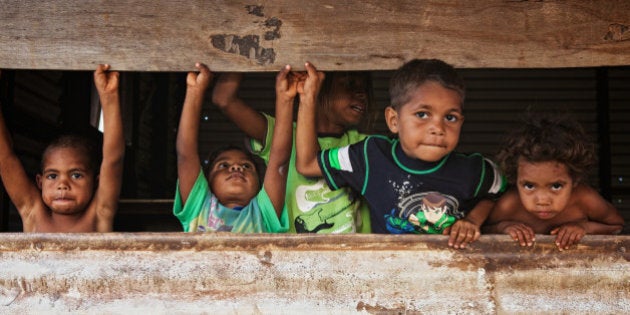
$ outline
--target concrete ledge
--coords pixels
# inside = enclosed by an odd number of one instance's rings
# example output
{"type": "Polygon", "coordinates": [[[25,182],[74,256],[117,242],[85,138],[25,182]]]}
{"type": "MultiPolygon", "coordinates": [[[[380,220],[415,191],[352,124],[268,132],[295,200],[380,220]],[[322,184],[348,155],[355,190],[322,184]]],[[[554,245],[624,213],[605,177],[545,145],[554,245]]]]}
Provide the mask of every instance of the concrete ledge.
{"type": "Polygon", "coordinates": [[[267,314],[290,313],[464,313],[483,314],[506,313],[630,313],[630,236],[588,236],[575,248],[560,253],[553,244],[553,237],[539,235],[533,248],[522,248],[504,235],[485,235],[467,250],[448,249],[445,236],[347,235],[267,235],[154,233],[64,234],[36,234],[11,233],[0,235],[0,314],[48,313],[149,313],[153,314],[230,313],[258,313],[267,314]]]}

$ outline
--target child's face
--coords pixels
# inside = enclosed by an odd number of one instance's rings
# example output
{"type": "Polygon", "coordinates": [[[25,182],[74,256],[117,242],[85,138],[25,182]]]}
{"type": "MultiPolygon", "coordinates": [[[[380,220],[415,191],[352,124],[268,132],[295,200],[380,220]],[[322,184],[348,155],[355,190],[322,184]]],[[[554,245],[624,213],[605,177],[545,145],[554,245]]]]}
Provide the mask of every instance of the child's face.
{"type": "Polygon", "coordinates": [[[365,114],[367,110],[367,103],[366,82],[367,78],[363,75],[336,75],[333,80],[330,98],[331,102],[330,114],[328,116],[331,121],[339,125],[350,127],[358,125],[365,114]]]}
{"type": "Polygon", "coordinates": [[[86,210],[93,196],[95,184],[94,172],[89,169],[89,164],[88,157],[80,150],[73,148],[54,148],[48,152],[44,158],[42,174],[37,175],[37,183],[42,192],[42,199],[51,211],[58,214],[72,215],[81,213],[86,210]]]}
{"type": "Polygon", "coordinates": [[[526,210],[540,219],[545,220],[553,218],[565,209],[570,199],[574,183],[567,169],[566,165],[553,161],[532,163],[519,158],[516,183],[521,201],[526,210]]]}
{"type": "Polygon", "coordinates": [[[400,106],[398,110],[388,106],[385,112],[386,121],[391,132],[398,134],[401,146],[407,156],[429,162],[437,161],[455,149],[458,143],[460,131],[464,120],[462,112],[460,95],[455,91],[444,87],[437,82],[429,81],[415,89],[408,102],[400,106]]]}
{"type": "Polygon", "coordinates": [[[215,160],[208,177],[212,192],[223,205],[230,207],[247,205],[250,201],[258,193],[259,187],[259,181],[255,165],[246,154],[238,150],[230,150],[220,153],[215,160]]]}

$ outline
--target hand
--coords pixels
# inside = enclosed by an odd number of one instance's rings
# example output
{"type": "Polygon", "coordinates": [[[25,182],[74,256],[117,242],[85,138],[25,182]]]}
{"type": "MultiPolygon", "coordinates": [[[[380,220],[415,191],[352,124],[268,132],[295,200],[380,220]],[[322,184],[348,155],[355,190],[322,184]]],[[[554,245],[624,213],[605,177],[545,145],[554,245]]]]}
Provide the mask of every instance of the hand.
{"type": "Polygon", "coordinates": [[[305,63],[306,72],[306,76],[305,80],[299,83],[297,88],[301,98],[308,98],[312,100],[316,99],[320,89],[325,76],[323,72],[317,70],[309,61],[305,63]]]}
{"type": "Polygon", "coordinates": [[[278,98],[282,98],[285,100],[292,100],[297,94],[297,90],[298,84],[303,84],[307,76],[305,72],[291,72],[291,65],[286,65],[278,74],[276,77],[276,93],[278,98]]]}
{"type": "Polygon", "coordinates": [[[94,82],[98,92],[101,97],[118,93],[119,81],[119,72],[112,71],[111,73],[109,70],[111,65],[105,64],[99,64],[94,74],[94,82]]]}
{"type": "Polygon", "coordinates": [[[555,241],[556,245],[560,251],[567,249],[572,245],[578,243],[583,237],[586,233],[585,228],[578,222],[573,222],[571,223],[567,223],[560,226],[551,230],[550,235],[556,235],[556,239],[555,241]]]}
{"type": "Polygon", "coordinates": [[[514,241],[518,241],[521,246],[532,246],[535,239],[535,234],[532,228],[525,224],[518,222],[511,221],[507,221],[499,224],[498,229],[501,233],[508,234],[511,236],[514,241]]]}
{"type": "Polygon", "coordinates": [[[189,91],[193,91],[205,92],[210,83],[213,78],[213,74],[205,64],[200,63],[196,63],[195,66],[200,72],[189,72],[187,76],[187,88],[189,91]]]}
{"type": "Polygon", "coordinates": [[[466,246],[470,243],[478,239],[481,235],[480,231],[480,227],[466,219],[459,219],[455,223],[444,230],[442,234],[446,235],[450,234],[448,244],[450,247],[462,249],[467,247],[466,246]]]}

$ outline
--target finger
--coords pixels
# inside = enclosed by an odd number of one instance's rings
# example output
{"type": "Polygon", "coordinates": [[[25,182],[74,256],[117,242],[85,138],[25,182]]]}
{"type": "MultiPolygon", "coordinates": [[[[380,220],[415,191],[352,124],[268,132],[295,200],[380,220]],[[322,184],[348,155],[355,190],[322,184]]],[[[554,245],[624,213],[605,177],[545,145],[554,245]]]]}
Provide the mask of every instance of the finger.
{"type": "Polygon", "coordinates": [[[317,74],[317,70],[315,66],[309,62],[306,62],[305,65],[305,67],[309,77],[315,77],[317,74]]]}
{"type": "Polygon", "coordinates": [[[533,230],[529,226],[525,226],[527,227],[524,227],[522,233],[527,246],[532,246],[534,241],[535,241],[535,234],[533,230]]]}
{"type": "Polygon", "coordinates": [[[515,231],[516,239],[519,242],[520,246],[527,246],[527,240],[525,235],[521,229],[518,229],[515,231]]]}
{"type": "Polygon", "coordinates": [[[469,230],[465,229],[461,229],[457,235],[457,239],[455,241],[455,247],[458,248],[464,248],[469,241],[469,239],[472,239],[472,235],[469,230]]]}
{"type": "Polygon", "coordinates": [[[568,238],[567,234],[565,230],[559,230],[557,234],[556,240],[556,244],[559,248],[564,249],[566,246],[568,239],[568,238]]]}
{"type": "Polygon", "coordinates": [[[280,82],[286,80],[291,70],[291,66],[289,65],[285,65],[279,72],[277,76],[276,77],[276,82],[280,82]]]}
{"type": "Polygon", "coordinates": [[[196,63],[195,65],[198,70],[199,70],[200,74],[201,75],[205,77],[212,78],[212,74],[210,70],[205,64],[201,63],[196,63]]]}

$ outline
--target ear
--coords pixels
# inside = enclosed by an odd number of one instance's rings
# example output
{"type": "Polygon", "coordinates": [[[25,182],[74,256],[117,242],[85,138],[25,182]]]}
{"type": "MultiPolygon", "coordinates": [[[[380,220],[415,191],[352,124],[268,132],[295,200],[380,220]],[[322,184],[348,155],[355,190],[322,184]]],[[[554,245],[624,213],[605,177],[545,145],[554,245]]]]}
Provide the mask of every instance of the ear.
{"type": "Polygon", "coordinates": [[[397,134],[398,132],[398,117],[397,112],[393,107],[389,106],[385,108],[385,120],[387,125],[389,129],[392,133],[397,134]]]}
{"type": "Polygon", "coordinates": [[[41,174],[37,174],[36,177],[36,183],[39,190],[43,189],[42,188],[42,176],[41,174]]]}

